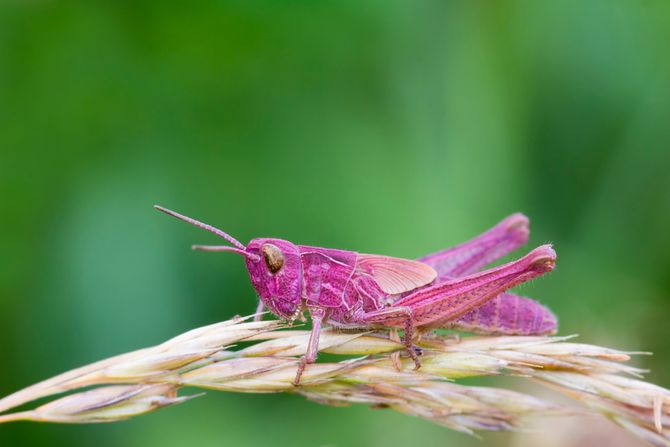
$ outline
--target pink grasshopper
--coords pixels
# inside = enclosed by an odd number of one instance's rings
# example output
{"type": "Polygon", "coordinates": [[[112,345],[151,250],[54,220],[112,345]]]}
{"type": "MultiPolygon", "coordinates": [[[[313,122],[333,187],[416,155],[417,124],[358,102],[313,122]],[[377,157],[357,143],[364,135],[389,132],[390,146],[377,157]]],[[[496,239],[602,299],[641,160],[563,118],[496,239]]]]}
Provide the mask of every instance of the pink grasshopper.
{"type": "Polygon", "coordinates": [[[429,255],[417,261],[334,249],[297,245],[285,240],[270,238],[255,238],[246,246],[221,230],[156,205],[158,210],[223,237],[234,246],[193,246],[194,250],[227,251],[243,255],[252,283],[260,298],[258,313],[262,312],[265,305],[275,315],[289,322],[304,320],[304,311],[308,310],[312,321],[312,329],[306,353],[299,366],[295,381],[296,386],[306,365],[316,360],[322,323],[344,328],[377,328],[404,329],[404,344],[418,369],[421,363],[412,344],[414,329],[452,328],[485,334],[540,335],[555,333],[557,325],[556,318],[549,310],[531,299],[506,293],[511,288],[552,270],[557,256],[550,245],[540,246],[518,260],[483,271],[478,270],[524,244],[529,234],[528,219],[521,214],[511,215],[483,234],[458,246],[429,255]]]}

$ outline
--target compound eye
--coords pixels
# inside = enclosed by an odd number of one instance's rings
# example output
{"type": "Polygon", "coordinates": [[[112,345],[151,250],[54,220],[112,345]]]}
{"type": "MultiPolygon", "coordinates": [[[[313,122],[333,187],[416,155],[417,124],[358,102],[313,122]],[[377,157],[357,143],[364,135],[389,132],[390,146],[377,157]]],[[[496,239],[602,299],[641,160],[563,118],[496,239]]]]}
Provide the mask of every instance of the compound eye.
{"type": "Polygon", "coordinates": [[[270,244],[264,244],[261,248],[262,253],[266,264],[271,273],[276,273],[281,269],[284,264],[284,256],[280,249],[274,245],[270,244]]]}

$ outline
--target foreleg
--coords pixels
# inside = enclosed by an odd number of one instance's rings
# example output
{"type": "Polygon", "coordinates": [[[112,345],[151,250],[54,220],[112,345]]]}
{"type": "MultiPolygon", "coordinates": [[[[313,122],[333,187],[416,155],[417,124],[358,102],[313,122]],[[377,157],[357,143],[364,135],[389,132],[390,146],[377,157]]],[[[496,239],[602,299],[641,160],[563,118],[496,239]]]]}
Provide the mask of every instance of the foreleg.
{"type": "Polygon", "coordinates": [[[255,313],[253,321],[257,322],[262,320],[262,314],[264,311],[265,307],[263,301],[259,299],[259,302],[257,306],[256,313],[255,313]]]}
{"type": "Polygon", "coordinates": [[[326,309],[318,307],[308,307],[312,322],[312,329],[309,340],[306,353],[300,360],[295,378],[293,383],[296,387],[299,385],[301,377],[307,365],[315,362],[318,354],[319,341],[322,323],[326,315],[326,309]]]}

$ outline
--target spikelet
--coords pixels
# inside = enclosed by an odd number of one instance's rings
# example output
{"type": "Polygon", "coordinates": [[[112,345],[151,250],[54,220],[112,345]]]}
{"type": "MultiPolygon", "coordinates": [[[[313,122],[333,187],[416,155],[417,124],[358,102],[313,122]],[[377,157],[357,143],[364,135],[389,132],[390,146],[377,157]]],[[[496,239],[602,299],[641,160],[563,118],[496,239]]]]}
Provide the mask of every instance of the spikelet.
{"type": "Polygon", "coordinates": [[[322,404],[335,405],[367,404],[426,419],[449,428],[468,433],[478,430],[517,430],[527,415],[558,415],[588,412],[600,414],[653,445],[670,447],[670,391],[640,380],[644,370],[625,364],[634,353],[569,341],[572,337],[521,336],[478,336],[456,340],[452,337],[433,335],[417,342],[423,350],[422,367],[414,371],[414,361],[404,357],[404,347],[385,332],[340,332],[327,328],[321,334],[319,351],[350,357],[337,362],[322,362],[307,366],[299,386],[292,385],[300,357],[305,352],[309,337],[308,330],[288,330],[278,321],[251,322],[246,316],[192,330],[156,346],[113,357],[60,375],[0,399],[0,413],[37,399],[65,392],[73,393],[32,410],[0,415],[0,423],[19,420],[67,423],[111,422],[125,419],[181,402],[195,396],[177,396],[178,390],[186,387],[244,393],[297,393],[322,404]],[[453,382],[459,378],[497,375],[520,376],[555,389],[583,404],[577,407],[566,407],[513,391],[489,387],[464,386],[453,382]],[[247,342],[245,347],[233,348],[239,342],[247,342]]]}

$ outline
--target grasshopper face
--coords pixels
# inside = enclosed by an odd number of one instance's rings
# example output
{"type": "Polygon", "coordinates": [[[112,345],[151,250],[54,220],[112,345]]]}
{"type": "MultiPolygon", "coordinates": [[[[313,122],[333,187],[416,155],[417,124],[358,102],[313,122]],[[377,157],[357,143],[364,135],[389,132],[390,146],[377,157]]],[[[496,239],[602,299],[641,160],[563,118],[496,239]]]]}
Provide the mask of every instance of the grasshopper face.
{"type": "Polygon", "coordinates": [[[298,317],[301,310],[302,276],[302,265],[298,246],[288,241],[268,238],[258,238],[251,241],[245,250],[252,256],[246,256],[246,265],[253,285],[264,304],[276,315],[287,320],[292,321],[298,317]]]}

